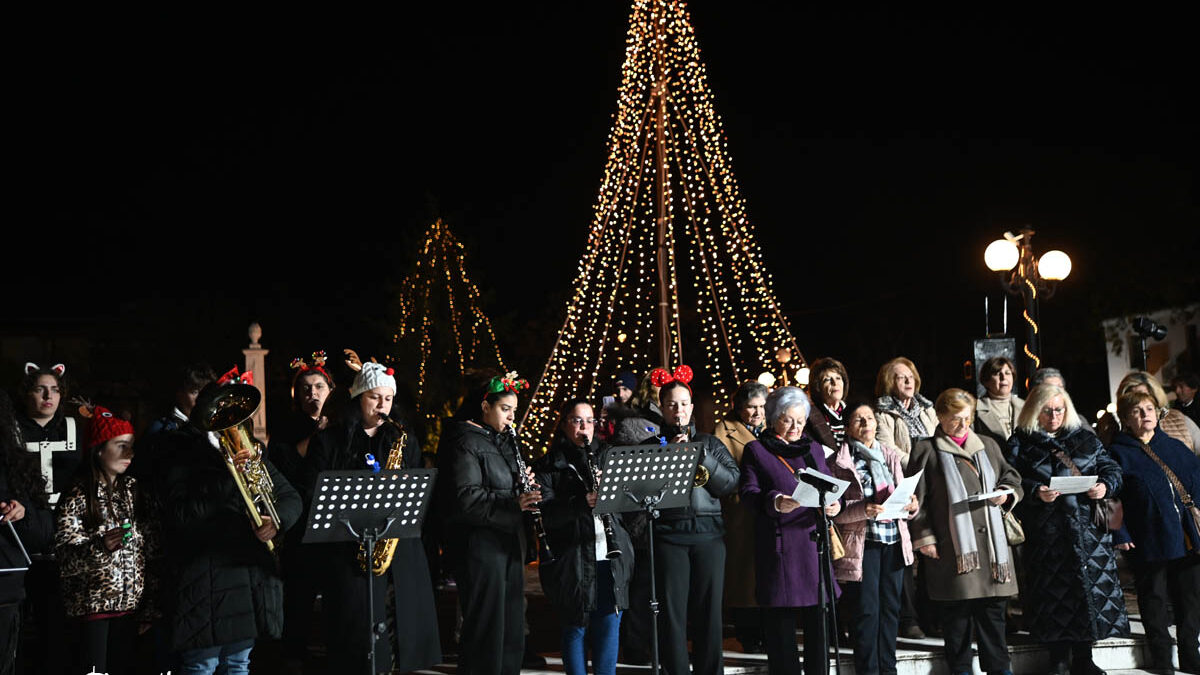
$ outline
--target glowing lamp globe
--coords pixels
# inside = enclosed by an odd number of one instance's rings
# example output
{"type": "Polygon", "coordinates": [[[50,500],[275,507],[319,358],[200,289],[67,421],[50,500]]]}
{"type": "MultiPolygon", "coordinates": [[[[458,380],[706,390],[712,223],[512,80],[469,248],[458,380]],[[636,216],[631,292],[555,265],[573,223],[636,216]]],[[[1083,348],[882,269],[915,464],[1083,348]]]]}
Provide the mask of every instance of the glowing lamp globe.
{"type": "Polygon", "coordinates": [[[1044,254],[1040,259],[1038,265],[1038,273],[1042,278],[1053,281],[1059,281],[1064,279],[1070,274],[1072,267],[1070,257],[1065,253],[1058,250],[1052,250],[1044,254]]]}
{"type": "Polygon", "coordinates": [[[757,377],[757,382],[769,388],[771,388],[775,384],[776,378],[772,373],[768,372],[764,372],[757,377]]]}
{"type": "Polygon", "coordinates": [[[796,374],[797,382],[800,386],[805,386],[809,385],[810,369],[806,366],[799,369],[796,374]]]}
{"type": "Polygon", "coordinates": [[[1020,252],[1016,244],[1006,239],[992,241],[985,250],[985,263],[991,271],[1001,272],[1013,269],[1018,263],[1020,256],[1020,252]]]}

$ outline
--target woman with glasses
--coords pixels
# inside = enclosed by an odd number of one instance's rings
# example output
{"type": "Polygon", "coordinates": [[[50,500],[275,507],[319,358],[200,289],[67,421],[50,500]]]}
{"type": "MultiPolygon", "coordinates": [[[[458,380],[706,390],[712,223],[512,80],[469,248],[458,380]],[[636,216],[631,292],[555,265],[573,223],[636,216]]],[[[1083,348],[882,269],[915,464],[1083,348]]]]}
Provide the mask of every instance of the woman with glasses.
{"type": "Polygon", "coordinates": [[[553,564],[540,564],[539,570],[543,591],[563,619],[562,650],[564,671],[570,675],[587,675],[586,643],[591,643],[593,671],[596,675],[614,675],[616,668],[622,611],[629,605],[628,584],[633,568],[633,552],[629,537],[616,516],[602,516],[592,513],[598,498],[598,470],[603,464],[607,449],[597,440],[594,409],[585,399],[573,399],[564,405],[553,444],[548,452],[534,466],[537,484],[541,485],[542,499],[540,508],[555,560],[553,564]]]}
{"type": "Polygon", "coordinates": [[[1035,639],[1050,646],[1053,673],[1095,674],[1103,672],[1092,660],[1092,644],[1098,639],[1129,636],[1129,625],[1117,570],[1117,561],[1102,499],[1121,490],[1122,472],[1095,435],[1083,427],[1069,395],[1063,388],[1045,383],[1032,389],[1008,444],[1008,460],[1021,475],[1025,498],[1015,507],[1025,530],[1023,589],[1026,627],[1035,639]],[[1094,476],[1097,482],[1083,493],[1064,493],[1050,487],[1053,477],[1094,476]]]}

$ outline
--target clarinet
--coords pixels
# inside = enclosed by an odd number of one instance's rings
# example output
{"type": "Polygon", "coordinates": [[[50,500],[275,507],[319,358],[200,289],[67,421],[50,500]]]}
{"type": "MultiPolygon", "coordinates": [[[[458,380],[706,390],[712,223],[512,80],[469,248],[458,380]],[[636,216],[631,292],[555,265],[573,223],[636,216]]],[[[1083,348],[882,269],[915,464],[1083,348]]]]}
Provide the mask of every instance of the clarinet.
{"type": "MultiPolygon", "coordinates": [[[[602,514],[601,519],[605,535],[608,559],[613,559],[622,555],[616,539],[612,514],[602,514]]],[[[598,492],[599,479],[600,473],[593,460],[593,454],[590,450],[590,440],[583,449],[588,471],[591,477],[591,484],[588,492],[598,492]]]]}
{"type": "MultiPolygon", "coordinates": [[[[550,564],[556,561],[550,547],[540,510],[536,508],[529,512],[532,521],[534,533],[538,543],[537,550],[531,549],[526,552],[526,564],[539,560],[541,564],[550,564]]],[[[536,490],[527,472],[527,466],[523,458],[520,443],[514,426],[509,426],[507,432],[511,436],[514,446],[514,451],[522,493],[530,493],[536,490]]]]}

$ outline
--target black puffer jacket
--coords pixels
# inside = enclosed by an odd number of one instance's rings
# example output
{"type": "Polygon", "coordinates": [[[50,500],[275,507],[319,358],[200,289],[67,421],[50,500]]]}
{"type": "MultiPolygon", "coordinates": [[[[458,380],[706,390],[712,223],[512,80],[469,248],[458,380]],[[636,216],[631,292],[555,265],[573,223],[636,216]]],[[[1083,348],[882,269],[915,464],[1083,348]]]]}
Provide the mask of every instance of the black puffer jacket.
{"type": "MultiPolygon", "coordinates": [[[[723,443],[711,434],[696,432],[688,434],[690,441],[703,443],[700,464],[709,470],[709,479],[704,487],[693,489],[691,493],[691,504],[687,507],[666,509],[662,511],[660,521],[686,520],[698,516],[714,516],[719,519],[722,513],[721,497],[732,493],[737,489],[740,477],[740,469],[723,443]]],[[[680,428],[668,425],[663,427],[663,438],[671,439],[680,433],[680,428]]],[[[659,443],[660,439],[656,437],[649,437],[642,444],[659,443]]]]}
{"type": "Polygon", "coordinates": [[[439,448],[439,467],[448,472],[439,482],[448,492],[444,492],[442,522],[453,552],[452,558],[457,561],[472,531],[479,528],[493,529],[520,539],[523,551],[525,539],[525,522],[517,501],[520,490],[513,437],[509,434],[501,434],[490,428],[469,422],[451,423],[439,448]]]}
{"type": "MultiPolygon", "coordinates": [[[[168,625],[173,633],[173,648],[180,651],[221,645],[262,637],[279,637],[282,625],[282,585],[272,553],[254,536],[247,513],[219,450],[210,444],[207,435],[187,425],[164,439],[169,449],[169,463],[162,478],[164,537],[170,564],[169,589],[166,594],[168,625]]],[[[274,485],[280,532],[294,525],[301,512],[301,498],[280,472],[265,461],[274,485]]]]}
{"type": "Polygon", "coordinates": [[[1081,428],[1063,431],[1057,438],[1039,431],[1031,433],[1018,429],[1009,440],[1008,461],[1021,475],[1025,497],[1015,508],[1025,530],[1023,585],[1028,627],[1032,635],[1042,642],[1066,641],[1079,642],[1129,635],[1129,624],[1119,579],[1111,535],[1106,528],[1093,526],[1091,500],[1084,495],[1064,495],[1047,504],[1036,495],[1038,487],[1049,486],[1051,476],[1071,476],[1071,471],[1055,456],[1056,450],[1068,456],[1083,476],[1096,475],[1107,487],[1107,494],[1113,497],[1122,487],[1122,471],[1095,435],[1081,428]]]}
{"type": "MultiPolygon", "coordinates": [[[[556,440],[550,451],[536,462],[534,468],[542,493],[541,512],[555,559],[555,563],[538,565],[544,593],[560,611],[566,623],[577,626],[588,626],[589,614],[596,609],[595,519],[586,497],[593,483],[583,450],[560,438],[556,440]]],[[[616,547],[623,553],[610,562],[616,607],[623,610],[629,607],[628,585],[634,566],[632,541],[616,516],[612,518],[616,547]]],[[[602,466],[607,448],[597,450],[594,440],[589,451],[597,455],[596,466],[602,466]]]]}

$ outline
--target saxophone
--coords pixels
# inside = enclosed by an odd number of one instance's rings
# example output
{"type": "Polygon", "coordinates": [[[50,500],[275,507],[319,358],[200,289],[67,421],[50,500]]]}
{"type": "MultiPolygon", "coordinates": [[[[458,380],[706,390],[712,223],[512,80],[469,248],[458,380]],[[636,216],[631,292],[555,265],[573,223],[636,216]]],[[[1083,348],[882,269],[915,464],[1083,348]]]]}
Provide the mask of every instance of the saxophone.
{"type": "MultiPolygon", "coordinates": [[[[375,545],[370,558],[370,571],[377,576],[382,576],[389,569],[399,539],[391,538],[378,541],[375,545]]],[[[400,432],[397,440],[391,445],[384,469],[391,470],[403,469],[403,449],[407,440],[407,432],[404,426],[386,414],[381,414],[382,419],[396,428],[400,432]]],[[[360,545],[358,557],[362,570],[367,572],[368,562],[364,548],[360,545]]]]}

